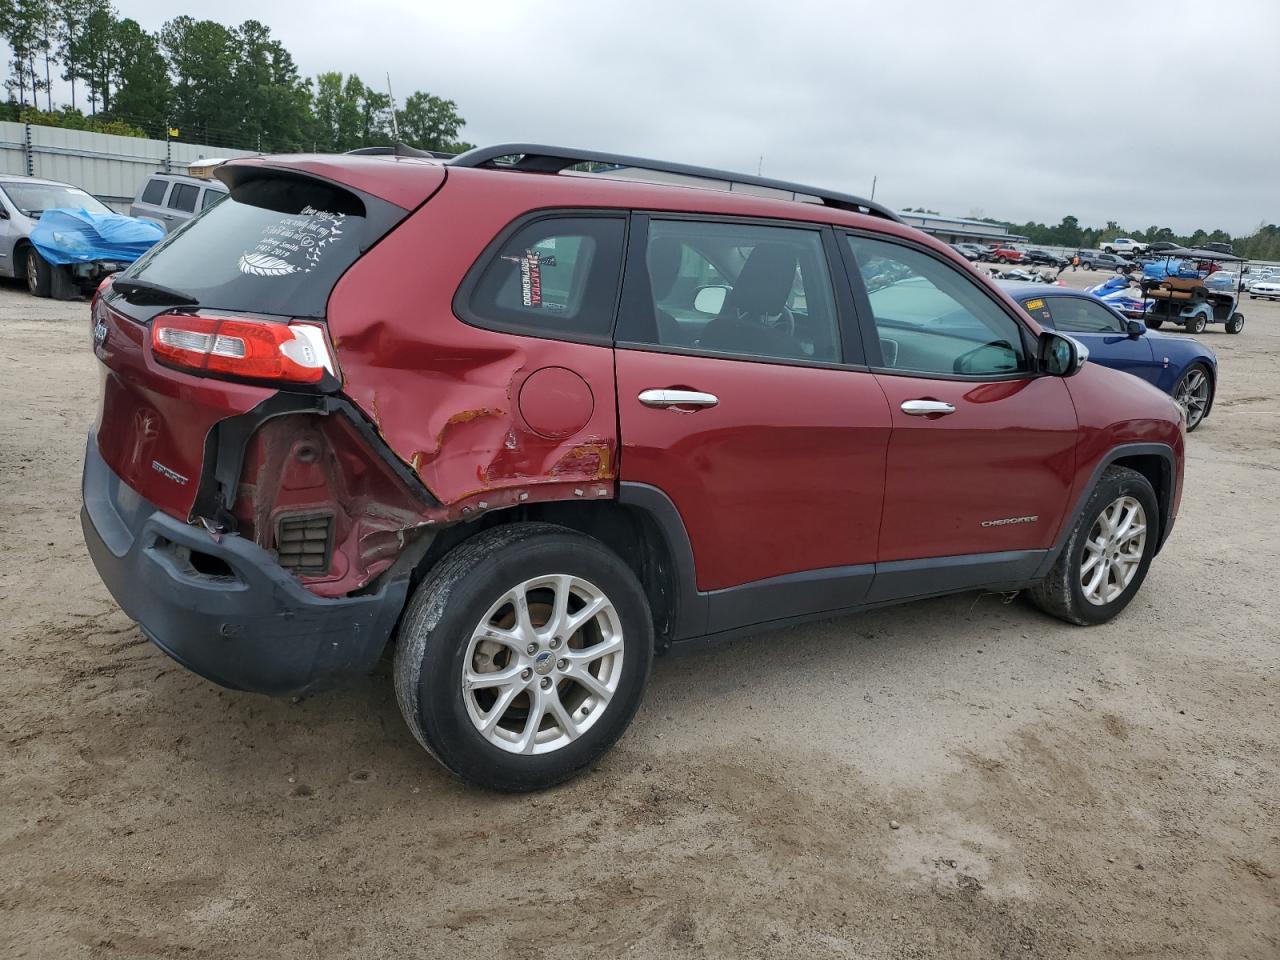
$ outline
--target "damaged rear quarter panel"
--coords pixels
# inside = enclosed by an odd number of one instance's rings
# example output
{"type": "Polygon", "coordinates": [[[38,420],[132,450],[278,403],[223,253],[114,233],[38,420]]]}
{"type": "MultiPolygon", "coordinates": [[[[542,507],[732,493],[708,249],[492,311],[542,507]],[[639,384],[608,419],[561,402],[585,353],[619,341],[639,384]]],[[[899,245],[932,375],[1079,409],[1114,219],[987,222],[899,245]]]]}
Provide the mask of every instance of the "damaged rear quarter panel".
{"type": "Polygon", "coordinates": [[[413,469],[442,506],[423,510],[427,520],[448,521],[527,501],[613,497],[618,453],[612,348],[489,331],[468,325],[454,315],[451,302],[463,278],[484,249],[506,225],[529,209],[526,177],[512,177],[510,184],[487,176],[482,193],[453,172],[448,182],[430,201],[350,269],[337,286],[329,302],[328,322],[349,397],[370,419],[394,453],[413,469]],[[554,366],[578,373],[591,391],[581,427],[556,439],[534,431],[520,412],[520,390],[533,373],[554,366]]]}

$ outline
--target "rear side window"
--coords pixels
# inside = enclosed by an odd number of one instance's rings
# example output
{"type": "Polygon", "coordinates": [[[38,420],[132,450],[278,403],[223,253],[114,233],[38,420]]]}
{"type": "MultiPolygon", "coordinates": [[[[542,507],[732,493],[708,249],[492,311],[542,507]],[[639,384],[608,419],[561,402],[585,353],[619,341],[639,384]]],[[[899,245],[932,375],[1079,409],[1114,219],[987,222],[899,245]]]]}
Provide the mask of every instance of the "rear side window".
{"type": "Polygon", "coordinates": [[[179,184],[175,183],[169,196],[168,207],[186,212],[194,212],[199,188],[189,184],[179,184]]]}
{"type": "Polygon", "coordinates": [[[222,191],[206,187],[201,198],[200,205],[202,210],[216,202],[227,194],[222,191]]]}
{"type": "Polygon", "coordinates": [[[303,176],[275,175],[239,182],[228,197],[208,207],[141,257],[124,275],[158,283],[197,298],[201,308],[306,317],[323,317],[330,292],[343,273],[374,240],[392,225],[386,218],[404,212],[385,204],[376,207],[378,224],[371,224],[364,200],[348,190],[303,176]]]}
{"type": "Polygon", "coordinates": [[[795,361],[839,362],[840,348],[832,287],[821,235],[817,230],[756,224],[655,219],[651,220],[644,254],[651,303],[638,304],[625,315],[619,341],[699,352],[795,361]]]}
{"type": "Polygon", "coordinates": [[[459,298],[459,312],[467,322],[531,335],[604,341],[610,338],[620,276],[625,223],[621,217],[563,217],[542,218],[518,229],[483,263],[472,287],[459,298]]]}
{"type": "Polygon", "coordinates": [[[163,202],[168,181],[159,179],[151,179],[147,184],[142,194],[141,202],[153,205],[159,205],[163,202]]]}

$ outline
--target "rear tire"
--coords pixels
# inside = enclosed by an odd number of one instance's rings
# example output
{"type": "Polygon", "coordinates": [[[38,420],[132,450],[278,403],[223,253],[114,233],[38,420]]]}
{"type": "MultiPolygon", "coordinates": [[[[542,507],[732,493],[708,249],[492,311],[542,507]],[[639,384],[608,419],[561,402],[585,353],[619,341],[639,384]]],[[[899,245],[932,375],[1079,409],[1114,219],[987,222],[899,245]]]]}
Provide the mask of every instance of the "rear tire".
{"type": "Polygon", "coordinates": [[[1237,334],[1241,333],[1244,327],[1245,319],[1243,315],[1239,313],[1234,313],[1229,319],[1225,326],[1226,332],[1230,334],[1237,334]]]}
{"type": "Polygon", "coordinates": [[[1147,326],[1152,329],[1158,330],[1162,327],[1164,322],[1163,319],[1158,319],[1154,318],[1146,321],[1147,326]]]}
{"type": "Polygon", "coordinates": [[[1113,466],[1106,468],[1069,535],[1064,547],[1048,576],[1029,590],[1030,600],[1045,613],[1076,625],[1097,625],[1111,620],[1128,605],[1144,580],[1159,539],[1160,514],[1154,490],[1145,476],[1129,468],[1113,466]],[[1133,533],[1140,520],[1142,531],[1133,533]],[[1128,529],[1124,528],[1126,516],[1130,518],[1128,529]]]}
{"type": "Polygon", "coordinates": [[[1094,265],[1091,261],[1086,261],[1081,263],[1081,268],[1087,270],[1091,271],[1094,269],[1094,265]]]}
{"type": "Polygon", "coordinates": [[[1184,323],[1184,329],[1187,333],[1194,334],[1200,334],[1204,332],[1207,326],[1207,320],[1203,314],[1198,314],[1195,316],[1187,319],[1184,323]]]}
{"type": "Polygon", "coordinates": [[[551,523],[516,523],[487,530],[462,543],[437,563],[417,589],[402,618],[395,655],[395,688],[401,711],[416,739],[452,773],[473,783],[500,791],[539,790],[571,778],[608,751],[627,728],[641,701],[654,653],[652,620],[645,593],[630,567],[599,541],[551,523]],[[572,620],[602,600],[599,610],[577,626],[572,620]],[[591,657],[592,650],[606,643],[611,651],[591,657]]]}
{"type": "Polygon", "coordinates": [[[46,298],[51,295],[52,283],[52,267],[32,245],[25,251],[27,287],[30,293],[37,297],[46,298]]]}

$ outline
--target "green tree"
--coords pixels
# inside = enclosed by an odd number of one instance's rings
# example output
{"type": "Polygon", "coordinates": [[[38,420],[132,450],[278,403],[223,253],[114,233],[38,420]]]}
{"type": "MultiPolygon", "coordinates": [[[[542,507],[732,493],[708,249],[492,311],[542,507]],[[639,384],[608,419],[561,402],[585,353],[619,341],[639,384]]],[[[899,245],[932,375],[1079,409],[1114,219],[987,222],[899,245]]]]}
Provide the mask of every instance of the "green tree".
{"type": "Polygon", "coordinates": [[[313,121],[312,128],[312,137],[313,149],[323,152],[330,152],[337,149],[338,118],[343,92],[343,75],[337,72],[320,73],[316,78],[312,104],[313,121]]]}
{"type": "Polygon", "coordinates": [[[401,138],[410,144],[421,149],[457,152],[470,148],[470,145],[459,141],[458,136],[465,122],[458,112],[456,103],[419,90],[406,98],[403,108],[396,113],[401,138]]]}
{"type": "Polygon", "coordinates": [[[118,19],[116,10],[108,0],[90,0],[80,47],[81,64],[78,68],[79,75],[88,88],[91,111],[96,114],[100,105],[103,112],[110,112],[112,84],[117,71],[118,51],[116,45],[115,29],[118,19]]]}
{"type": "Polygon", "coordinates": [[[165,23],[160,30],[160,44],[169,59],[173,80],[173,122],[187,139],[201,139],[207,142],[235,145],[241,140],[241,115],[245,105],[239,101],[235,70],[239,41],[235,33],[223,25],[210,20],[199,20],[183,15],[165,23]]]}
{"type": "Polygon", "coordinates": [[[1080,247],[1083,236],[1077,217],[1068,215],[1064,216],[1060,224],[1056,229],[1057,233],[1056,243],[1062,246],[1071,247],[1080,247]]]}
{"type": "Polygon", "coordinates": [[[114,79],[116,90],[112,103],[111,115],[127,123],[141,127],[154,137],[162,137],[169,118],[173,91],[168,72],[168,63],[161,51],[158,37],[144,30],[136,20],[125,18],[115,26],[115,46],[118,54],[114,79]]]}
{"type": "Polygon", "coordinates": [[[296,150],[305,141],[310,121],[310,89],[300,78],[292,57],[282,44],[271,38],[269,28],[257,21],[249,20],[234,31],[238,42],[238,54],[234,75],[238,99],[243,105],[243,127],[241,132],[244,145],[267,151],[296,150]]]}
{"type": "Polygon", "coordinates": [[[366,138],[375,134],[378,110],[386,110],[389,105],[386,97],[368,89],[356,74],[345,76],[337,71],[317,75],[313,103],[313,141],[316,149],[326,152],[341,152],[371,144],[366,138]]]}
{"type": "Polygon", "coordinates": [[[17,91],[20,106],[26,104],[26,93],[31,92],[31,106],[38,106],[39,89],[49,89],[47,79],[41,79],[36,67],[36,60],[44,46],[47,34],[48,8],[46,0],[4,0],[0,5],[0,30],[13,52],[6,88],[11,92],[17,91]]]}
{"type": "Polygon", "coordinates": [[[52,7],[56,20],[55,37],[57,44],[57,57],[63,68],[62,79],[70,83],[72,110],[77,109],[77,81],[81,79],[84,69],[84,54],[86,25],[92,6],[91,0],[53,0],[52,7]]]}

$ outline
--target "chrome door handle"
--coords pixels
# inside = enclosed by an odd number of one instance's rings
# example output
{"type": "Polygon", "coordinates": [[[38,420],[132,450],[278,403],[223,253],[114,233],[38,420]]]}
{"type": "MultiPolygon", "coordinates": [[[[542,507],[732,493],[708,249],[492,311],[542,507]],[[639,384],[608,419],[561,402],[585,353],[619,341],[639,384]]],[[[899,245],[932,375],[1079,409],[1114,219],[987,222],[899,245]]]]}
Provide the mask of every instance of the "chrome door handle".
{"type": "Polygon", "coordinates": [[[678,406],[687,406],[703,408],[716,406],[720,400],[714,395],[700,391],[669,389],[649,389],[638,393],[638,400],[645,406],[657,408],[664,408],[678,406]]]}
{"type": "Polygon", "coordinates": [[[956,409],[954,405],[943,401],[927,400],[906,400],[901,405],[901,410],[908,415],[915,416],[945,415],[954,413],[956,409]]]}

